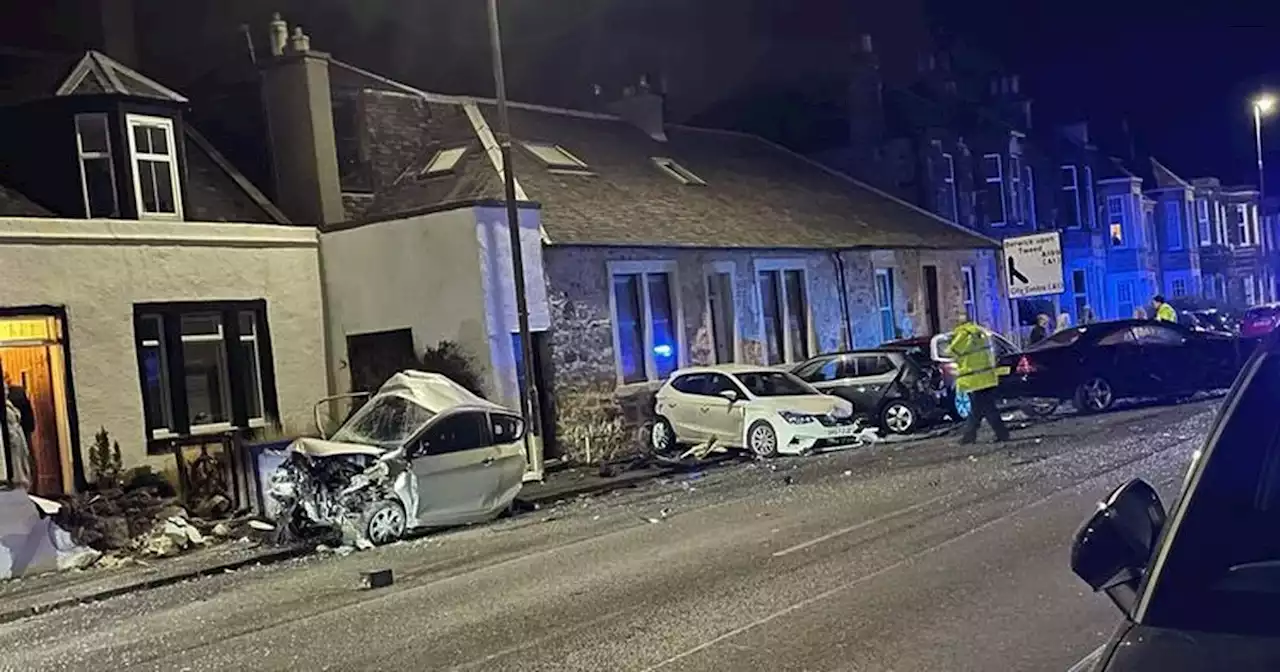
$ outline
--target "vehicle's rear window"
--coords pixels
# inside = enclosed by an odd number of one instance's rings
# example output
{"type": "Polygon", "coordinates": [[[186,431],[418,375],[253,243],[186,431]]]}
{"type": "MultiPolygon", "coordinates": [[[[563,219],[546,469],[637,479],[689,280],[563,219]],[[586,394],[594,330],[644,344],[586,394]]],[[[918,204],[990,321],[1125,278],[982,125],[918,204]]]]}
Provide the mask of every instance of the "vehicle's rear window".
{"type": "Polygon", "coordinates": [[[1280,307],[1272,306],[1261,306],[1252,308],[1245,312],[1245,319],[1273,318],[1280,313],[1280,307]]]}

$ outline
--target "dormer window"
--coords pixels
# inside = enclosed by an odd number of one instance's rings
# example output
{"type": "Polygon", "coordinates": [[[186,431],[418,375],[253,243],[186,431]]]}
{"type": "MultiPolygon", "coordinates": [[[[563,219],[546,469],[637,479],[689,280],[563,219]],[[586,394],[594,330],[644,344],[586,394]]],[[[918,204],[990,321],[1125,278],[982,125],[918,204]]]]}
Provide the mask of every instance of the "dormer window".
{"type": "Polygon", "coordinates": [[[445,149],[438,151],[419,173],[420,177],[427,178],[450,174],[454,172],[459,162],[466,152],[466,147],[459,147],[445,149]]]}
{"type": "Polygon", "coordinates": [[[105,114],[79,114],[75,118],[82,190],[86,218],[107,218],[119,215],[115,180],[107,118],[105,114]]]}
{"type": "Polygon", "coordinates": [[[587,164],[573,155],[561,146],[557,145],[538,143],[523,143],[526,149],[546,165],[549,169],[579,173],[589,172],[590,170],[587,164]]]}
{"type": "Polygon", "coordinates": [[[685,185],[700,186],[705,186],[706,182],[690,171],[674,161],[673,159],[661,157],[653,157],[652,160],[662,171],[685,185]]]}
{"type": "Polygon", "coordinates": [[[174,139],[174,127],[172,119],[131,114],[126,116],[136,199],[139,218],[182,219],[182,210],[177,157],[174,139]]]}

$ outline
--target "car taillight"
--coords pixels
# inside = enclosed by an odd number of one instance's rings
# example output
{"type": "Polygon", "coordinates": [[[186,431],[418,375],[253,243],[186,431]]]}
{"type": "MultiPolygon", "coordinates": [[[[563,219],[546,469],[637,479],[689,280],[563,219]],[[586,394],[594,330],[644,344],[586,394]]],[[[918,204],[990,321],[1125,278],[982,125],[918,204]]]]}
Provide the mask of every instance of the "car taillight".
{"type": "Polygon", "coordinates": [[[1018,374],[1029,374],[1034,372],[1036,368],[1026,356],[1021,356],[1015,369],[1018,374]]]}

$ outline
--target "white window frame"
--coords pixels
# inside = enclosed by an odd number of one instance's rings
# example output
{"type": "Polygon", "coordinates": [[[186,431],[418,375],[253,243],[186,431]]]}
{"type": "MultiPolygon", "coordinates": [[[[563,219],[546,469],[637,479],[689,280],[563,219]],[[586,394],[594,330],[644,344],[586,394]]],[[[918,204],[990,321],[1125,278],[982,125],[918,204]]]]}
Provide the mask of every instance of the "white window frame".
{"type": "Polygon", "coordinates": [[[1009,198],[1010,202],[1006,218],[1010,220],[1009,224],[1018,225],[1024,221],[1022,183],[1022,166],[1020,157],[1012,154],[1009,158],[1009,198]]]}
{"type": "Polygon", "coordinates": [[[705,186],[706,182],[698,176],[677,162],[673,159],[666,157],[651,157],[651,159],[658,168],[674,179],[685,185],[692,186],[705,186]]]}
{"type": "MultiPolygon", "coordinates": [[[[178,316],[180,340],[184,346],[188,343],[197,343],[216,342],[221,351],[222,368],[220,372],[222,378],[221,393],[226,414],[231,415],[231,378],[230,355],[226,347],[223,314],[216,311],[203,311],[198,310],[178,316]],[[188,335],[181,332],[182,317],[206,316],[213,315],[217,317],[217,334],[198,334],[188,335]]],[[[223,432],[232,429],[234,425],[231,420],[220,422],[190,425],[189,431],[193,435],[223,432]]],[[[185,362],[186,353],[184,352],[183,357],[185,362]]]]}
{"type": "Polygon", "coordinates": [[[1239,219],[1237,225],[1239,237],[1239,246],[1249,246],[1252,244],[1250,240],[1250,225],[1248,209],[1248,205],[1244,203],[1238,203],[1235,208],[1239,219]]]}
{"type": "Polygon", "coordinates": [[[958,190],[955,178],[955,171],[954,158],[952,154],[944,152],[942,156],[945,172],[943,177],[943,181],[950,196],[950,220],[954,223],[958,223],[958,190]]]}
{"type": "MultiPolygon", "coordinates": [[[[161,408],[164,426],[149,430],[150,438],[155,439],[173,438],[178,435],[172,431],[174,425],[173,418],[173,407],[170,389],[170,374],[168,362],[168,353],[164,338],[165,333],[163,316],[156,314],[143,315],[140,321],[153,323],[159,339],[142,339],[138,341],[141,347],[158,349],[159,356],[161,408]]],[[[144,398],[143,403],[148,403],[144,398]]]]}
{"type": "Polygon", "coordinates": [[[1109,195],[1106,200],[1107,226],[1107,247],[1120,250],[1131,246],[1127,235],[1129,228],[1127,224],[1128,210],[1125,203],[1130,197],[1123,195],[1109,195]],[[1112,228],[1117,223],[1120,227],[1120,245],[1115,245],[1113,241],[1112,228]],[[1114,221],[1112,207],[1112,203],[1120,203],[1119,222],[1114,221]]]}
{"type": "Polygon", "coordinates": [[[438,150],[421,170],[418,177],[430,178],[454,173],[462,159],[467,154],[467,147],[452,147],[438,150]]]}
{"type": "Polygon", "coordinates": [[[1206,197],[1195,198],[1195,203],[1197,222],[1196,232],[1199,237],[1199,245],[1203,247],[1212,245],[1213,241],[1213,230],[1210,215],[1209,203],[1206,197]]]}
{"type": "Polygon", "coordinates": [[[1216,243],[1221,246],[1226,247],[1230,247],[1229,230],[1225,208],[1221,202],[1219,200],[1215,204],[1215,231],[1217,235],[1216,243]]]}
{"type": "Polygon", "coordinates": [[[1175,298],[1183,297],[1187,295],[1186,280],[1182,278],[1174,278],[1171,283],[1171,295],[1175,298]]]}
{"type": "Polygon", "coordinates": [[[731,348],[735,363],[742,362],[741,340],[739,330],[739,312],[736,300],[737,279],[735,262],[730,261],[718,261],[705,263],[703,272],[704,282],[704,306],[705,310],[704,325],[711,340],[712,346],[711,352],[713,362],[716,354],[715,332],[713,324],[713,313],[711,303],[711,295],[712,279],[719,274],[725,274],[729,276],[730,294],[728,299],[731,303],[732,324],[728,325],[732,341],[731,348]]]}
{"type": "Polygon", "coordinates": [[[1172,200],[1165,203],[1164,222],[1165,233],[1168,240],[1168,249],[1171,251],[1179,251],[1184,249],[1184,237],[1182,211],[1179,201],[1172,200]],[[1177,235],[1176,240],[1171,234],[1177,235]],[[1172,215],[1172,221],[1169,220],[1172,215]]]}
{"type": "Polygon", "coordinates": [[[1252,234],[1251,245],[1257,247],[1261,247],[1262,243],[1258,208],[1256,204],[1250,203],[1247,208],[1250,218],[1251,232],[1252,234]]]}
{"type": "Polygon", "coordinates": [[[589,165],[559,144],[538,142],[526,142],[522,143],[526,150],[552,172],[559,171],[578,174],[591,171],[589,165]],[[565,161],[551,161],[538,152],[548,150],[556,152],[562,155],[565,161]]]}
{"type": "Polygon", "coordinates": [[[139,219],[152,219],[179,220],[183,219],[182,185],[180,180],[178,164],[178,150],[173,120],[168,118],[131,114],[126,114],[126,139],[129,152],[131,173],[132,173],[136,208],[139,219]],[[174,208],[174,213],[149,213],[144,211],[139,166],[139,160],[167,163],[173,192],[172,197],[174,208]],[[135,137],[135,129],[139,127],[161,128],[166,134],[170,154],[164,155],[138,152],[135,137]]]}
{"type": "MultiPolygon", "coordinates": [[[[966,316],[969,320],[974,322],[978,321],[976,297],[976,278],[974,265],[963,265],[961,268],[962,290],[962,307],[966,316]]],[[[877,309],[880,310],[877,299],[877,309]]]]}
{"type": "Polygon", "coordinates": [[[786,298],[785,271],[800,271],[804,293],[804,321],[807,341],[805,351],[811,356],[818,351],[813,319],[811,278],[806,262],[802,259],[756,259],[753,264],[753,280],[760,319],[758,327],[762,352],[766,365],[776,365],[792,362],[789,358],[793,349],[789,327],[790,321],[790,306],[786,298]],[[764,317],[764,299],[759,277],[760,272],[778,272],[780,281],[775,290],[781,292],[778,296],[783,328],[782,362],[770,362],[768,355],[767,328],[764,317]]]}
{"type": "Polygon", "coordinates": [[[1131,319],[1138,306],[1134,301],[1134,292],[1133,281],[1117,281],[1116,288],[1116,295],[1117,319],[1131,319]],[[1128,311],[1119,310],[1127,305],[1128,311]],[[1122,295],[1127,294],[1127,299],[1122,295]]]}
{"type": "MultiPolygon", "coordinates": [[[[258,322],[258,313],[250,310],[236,311],[236,320],[245,314],[249,315],[253,329],[253,333],[248,335],[240,332],[238,339],[241,344],[252,344],[252,356],[250,362],[257,372],[255,376],[258,402],[260,415],[246,418],[251,429],[265,426],[266,401],[265,390],[263,386],[263,374],[261,370],[261,345],[259,341],[259,333],[262,327],[258,322]]],[[[228,359],[228,369],[230,369],[230,363],[228,359]]]]}
{"type": "Polygon", "coordinates": [[[1008,207],[1006,201],[1007,197],[1004,176],[1003,155],[996,153],[984,154],[982,158],[982,171],[985,184],[998,183],[999,187],[1001,216],[1001,220],[996,222],[988,222],[989,226],[994,227],[1004,227],[1008,221],[1008,207]],[[996,176],[993,177],[986,174],[987,160],[994,158],[997,167],[996,176]]]}
{"type": "Polygon", "coordinates": [[[621,355],[616,294],[614,287],[614,278],[619,275],[640,275],[642,330],[642,346],[644,350],[644,364],[645,381],[658,381],[657,368],[653,353],[653,319],[648,280],[648,275],[667,274],[676,334],[677,369],[687,366],[688,357],[677,262],[670,260],[650,260],[646,261],[621,261],[607,262],[607,289],[609,297],[610,321],[612,331],[616,380],[619,385],[634,384],[625,382],[621,355]]]}
{"type": "Polygon", "coordinates": [[[1252,307],[1256,304],[1257,297],[1256,292],[1255,275],[1249,274],[1242,277],[1242,284],[1245,306],[1252,307]]]}
{"type": "Polygon", "coordinates": [[[119,197],[116,179],[114,162],[112,157],[113,149],[108,115],[101,113],[85,113],[75,115],[73,122],[75,131],[85,217],[93,218],[89,197],[85,161],[105,159],[110,170],[111,182],[111,193],[117,216],[119,212],[119,197]],[[102,121],[106,137],[107,147],[105,152],[85,152],[79,129],[81,119],[97,119],[102,121]]]}
{"type": "Polygon", "coordinates": [[[1080,207],[1082,212],[1081,215],[1082,222],[1087,220],[1089,230],[1093,231],[1097,230],[1096,220],[1097,216],[1097,207],[1094,189],[1094,176],[1091,166],[1085,165],[1085,184],[1086,200],[1080,207]]]}
{"type": "Polygon", "coordinates": [[[1070,275],[1070,289],[1072,300],[1072,306],[1077,324],[1081,323],[1083,315],[1083,307],[1090,306],[1088,288],[1089,290],[1089,274],[1087,268],[1072,268],[1070,275]],[[1080,273],[1083,280],[1083,288],[1077,288],[1075,281],[1075,273],[1080,273]]]}
{"type": "Polygon", "coordinates": [[[898,327],[895,302],[896,286],[894,279],[894,267],[880,267],[874,269],[873,284],[872,289],[879,329],[882,333],[882,342],[895,340],[897,336],[896,331],[898,327]],[[879,294],[880,277],[886,277],[886,286],[891,294],[887,298],[888,306],[881,305],[879,294]],[[887,309],[889,319],[887,323],[892,325],[893,333],[884,334],[885,317],[884,313],[887,309]]]}
{"type": "Polygon", "coordinates": [[[1076,204],[1076,218],[1075,222],[1069,222],[1065,228],[1076,230],[1083,228],[1085,220],[1085,207],[1082,201],[1079,186],[1079,174],[1076,166],[1071,164],[1065,164],[1061,166],[1062,171],[1070,171],[1072,182],[1070,186],[1064,185],[1061,187],[1062,191],[1067,191],[1072,192],[1072,197],[1076,204]]]}

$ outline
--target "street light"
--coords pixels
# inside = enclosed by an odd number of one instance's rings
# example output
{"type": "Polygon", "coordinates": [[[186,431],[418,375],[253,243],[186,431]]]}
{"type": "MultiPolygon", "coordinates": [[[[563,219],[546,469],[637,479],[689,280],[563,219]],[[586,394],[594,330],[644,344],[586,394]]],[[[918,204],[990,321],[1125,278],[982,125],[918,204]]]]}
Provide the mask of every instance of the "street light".
{"type": "Polygon", "coordinates": [[[504,194],[510,242],[524,379],[524,385],[520,387],[521,415],[525,422],[524,444],[529,465],[540,475],[542,468],[541,448],[534,449],[533,436],[542,436],[536,402],[537,394],[526,291],[521,236],[518,218],[511,139],[500,32],[497,0],[488,0],[487,13],[498,121],[497,139],[500,152],[504,182],[504,194]]]}
{"type": "Polygon", "coordinates": [[[1254,99],[1252,103],[1255,123],[1255,139],[1259,187],[1259,201],[1261,202],[1265,195],[1264,184],[1265,184],[1263,159],[1261,125],[1263,116],[1271,113],[1275,108],[1277,102],[1275,96],[1268,94],[1262,94],[1254,99]]]}

